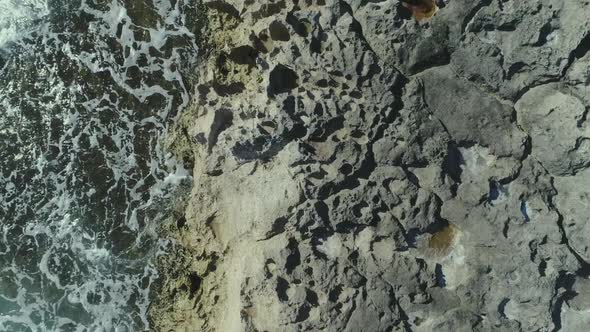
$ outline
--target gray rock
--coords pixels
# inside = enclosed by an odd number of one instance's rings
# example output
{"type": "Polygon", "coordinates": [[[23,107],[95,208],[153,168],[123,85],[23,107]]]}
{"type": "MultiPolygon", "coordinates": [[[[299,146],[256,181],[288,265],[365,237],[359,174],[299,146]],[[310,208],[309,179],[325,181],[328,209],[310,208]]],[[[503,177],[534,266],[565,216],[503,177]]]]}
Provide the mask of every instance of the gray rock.
{"type": "Polygon", "coordinates": [[[572,95],[559,91],[554,85],[544,85],[531,89],[514,105],[518,113],[519,122],[523,129],[528,132],[532,140],[532,155],[539,160],[550,173],[557,175],[563,175],[574,174],[590,165],[590,131],[582,126],[586,116],[586,107],[581,100],[572,95]]]}
{"type": "Polygon", "coordinates": [[[581,331],[589,320],[587,282],[589,266],[587,203],[589,154],[585,111],[589,107],[587,37],[589,7],[578,1],[491,1],[451,0],[431,18],[416,22],[400,1],[323,0],[297,1],[206,1],[210,51],[195,70],[195,96],[189,111],[181,115],[169,147],[179,155],[193,157],[194,188],[187,205],[182,230],[171,224],[162,226],[162,234],[173,239],[181,251],[161,259],[162,289],[150,312],[157,329],[164,331],[581,331]],[[200,276],[200,288],[191,296],[182,287],[191,275],[200,276]]]}

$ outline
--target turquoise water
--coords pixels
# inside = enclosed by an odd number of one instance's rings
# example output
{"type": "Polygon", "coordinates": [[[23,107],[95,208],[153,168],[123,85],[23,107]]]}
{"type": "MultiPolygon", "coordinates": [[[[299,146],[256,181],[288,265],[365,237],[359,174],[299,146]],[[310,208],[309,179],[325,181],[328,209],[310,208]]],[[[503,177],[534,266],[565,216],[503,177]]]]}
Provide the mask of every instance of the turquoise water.
{"type": "Polygon", "coordinates": [[[190,100],[181,74],[195,62],[196,48],[186,13],[193,9],[191,4],[175,0],[0,0],[0,331],[141,331],[149,329],[147,314],[151,288],[158,275],[152,263],[155,256],[161,253],[167,243],[155,236],[154,230],[167,214],[166,203],[181,183],[190,182],[189,172],[163,148],[162,141],[175,118],[190,100]]]}

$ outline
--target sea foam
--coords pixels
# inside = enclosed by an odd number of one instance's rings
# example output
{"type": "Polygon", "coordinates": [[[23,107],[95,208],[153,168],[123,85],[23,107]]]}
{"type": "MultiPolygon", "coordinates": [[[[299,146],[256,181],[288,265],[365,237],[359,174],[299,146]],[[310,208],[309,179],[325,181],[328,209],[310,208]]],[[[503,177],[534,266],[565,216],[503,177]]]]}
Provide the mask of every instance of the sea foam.
{"type": "Polygon", "coordinates": [[[190,100],[180,68],[190,68],[195,58],[194,34],[186,28],[187,5],[182,1],[133,1],[134,9],[120,1],[54,0],[51,8],[42,0],[0,0],[0,176],[0,331],[141,331],[149,328],[147,313],[152,286],[159,274],[153,266],[154,259],[163,252],[166,241],[154,238],[150,230],[167,217],[166,203],[183,183],[190,183],[190,173],[162,145],[170,125],[190,100]]]}

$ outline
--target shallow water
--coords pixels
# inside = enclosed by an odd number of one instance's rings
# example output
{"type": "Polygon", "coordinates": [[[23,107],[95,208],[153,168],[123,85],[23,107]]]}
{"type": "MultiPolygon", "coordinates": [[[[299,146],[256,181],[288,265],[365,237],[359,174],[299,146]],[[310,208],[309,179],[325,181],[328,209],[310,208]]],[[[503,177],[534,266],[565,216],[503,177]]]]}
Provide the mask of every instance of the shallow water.
{"type": "Polygon", "coordinates": [[[140,331],[148,329],[147,312],[152,284],[158,275],[152,264],[154,257],[160,253],[165,243],[153,236],[155,227],[167,215],[166,202],[183,181],[189,181],[189,173],[162,147],[162,140],[177,114],[187,105],[189,97],[181,74],[195,62],[196,46],[185,13],[193,8],[179,0],[0,0],[0,174],[0,331],[140,331]]]}

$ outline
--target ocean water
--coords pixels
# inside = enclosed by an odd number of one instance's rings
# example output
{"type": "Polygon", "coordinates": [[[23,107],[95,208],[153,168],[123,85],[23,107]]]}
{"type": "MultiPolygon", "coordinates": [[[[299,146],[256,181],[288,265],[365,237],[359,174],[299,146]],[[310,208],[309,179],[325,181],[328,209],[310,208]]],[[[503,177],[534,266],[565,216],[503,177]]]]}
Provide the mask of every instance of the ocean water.
{"type": "Polygon", "coordinates": [[[174,120],[190,100],[182,76],[196,61],[195,39],[187,13],[194,10],[193,5],[182,0],[0,0],[0,331],[149,331],[147,316],[152,287],[159,274],[153,264],[154,258],[163,251],[166,243],[155,236],[155,228],[168,214],[166,207],[180,185],[190,182],[189,172],[164,149],[162,142],[174,120]]]}

